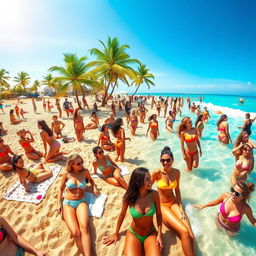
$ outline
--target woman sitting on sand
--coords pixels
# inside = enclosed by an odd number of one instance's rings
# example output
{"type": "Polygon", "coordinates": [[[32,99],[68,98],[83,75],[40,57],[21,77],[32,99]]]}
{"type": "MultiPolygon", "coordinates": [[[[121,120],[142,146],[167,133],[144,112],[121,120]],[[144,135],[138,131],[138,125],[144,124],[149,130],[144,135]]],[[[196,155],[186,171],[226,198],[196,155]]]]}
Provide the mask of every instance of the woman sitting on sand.
{"type": "Polygon", "coordinates": [[[133,110],[130,118],[130,131],[132,136],[134,136],[138,125],[138,118],[136,114],[135,110],[133,110]]]}
{"type": "Polygon", "coordinates": [[[14,230],[10,225],[4,218],[0,216],[0,255],[7,256],[25,256],[25,251],[37,256],[48,256],[47,252],[40,251],[34,248],[30,243],[17,233],[14,230]]]}
{"type": "Polygon", "coordinates": [[[253,169],[254,165],[254,159],[251,157],[252,149],[248,144],[242,144],[242,146],[240,148],[242,152],[235,164],[235,167],[231,175],[231,184],[233,185],[239,181],[241,181],[245,182],[247,179],[247,175],[251,173],[253,169]]]}
{"type": "Polygon", "coordinates": [[[252,131],[251,132],[251,127],[253,123],[256,119],[256,115],[254,118],[255,119],[250,119],[250,113],[246,113],[245,116],[246,120],[245,118],[244,125],[241,127],[237,127],[243,130],[242,131],[248,132],[246,133],[249,135],[251,135],[252,131]]]}
{"type": "Polygon", "coordinates": [[[62,131],[65,126],[66,125],[62,122],[58,120],[58,116],[56,115],[53,116],[53,121],[51,125],[52,125],[52,130],[56,139],[62,138],[63,136],[62,131]]]}
{"type": "Polygon", "coordinates": [[[30,144],[34,142],[34,140],[33,136],[30,131],[23,129],[22,129],[17,132],[17,135],[20,137],[19,142],[21,146],[25,151],[26,156],[30,159],[35,160],[39,160],[42,156],[43,158],[43,153],[39,151],[35,150],[35,148],[30,144]]]}
{"type": "Polygon", "coordinates": [[[124,110],[125,110],[126,118],[126,122],[129,123],[130,121],[130,114],[132,106],[131,105],[131,98],[130,100],[126,102],[124,110]]]}
{"type": "Polygon", "coordinates": [[[228,118],[227,115],[223,114],[220,118],[218,122],[217,123],[217,130],[219,131],[218,136],[218,140],[223,143],[225,144],[229,144],[229,140],[232,144],[232,141],[229,132],[229,126],[227,122],[228,118]]]}
{"type": "Polygon", "coordinates": [[[111,142],[109,133],[108,129],[108,125],[104,124],[101,128],[101,132],[99,136],[98,142],[98,146],[101,146],[104,150],[113,151],[115,150],[115,145],[111,142]]]}
{"type": "Polygon", "coordinates": [[[41,137],[42,138],[45,152],[44,155],[45,161],[49,163],[63,160],[63,156],[64,152],[59,152],[61,146],[59,142],[54,138],[52,130],[50,129],[44,120],[40,120],[39,122],[38,120],[38,128],[42,130],[40,133],[41,137]],[[47,143],[49,146],[49,150],[47,153],[47,143]]]}
{"type": "Polygon", "coordinates": [[[77,108],[74,113],[73,122],[74,120],[74,127],[76,135],[77,141],[81,141],[83,138],[84,131],[85,129],[83,121],[83,115],[82,117],[80,109],[77,108]]]}
{"type": "Polygon", "coordinates": [[[90,115],[91,119],[91,123],[87,124],[85,128],[87,130],[91,129],[95,129],[99,127],[100,126],[99,123],[99,119],[96,112],[92,112],[91,117],[90,115]]]}
{"type": "Polygon", "coordinates": [[[164,224],[169,228],[174,230],[180,235],[181,239],[182,247],[184,255],[189,256],[195,255],[194,246],[194,235],[189,221],[184,210],[182,205],[182,201],[180,191],[180,172],[178,169],[171,167],[174,161],[173,154],[170,150],[170,148],[166,146],[161,152],[160,160],[162,167],[156,170],[152,174],[152,183],[157,182],[158,191],[160,198],[160,203],[162,216],[164,224]]]}
{"type": "Polygon", "coordinates": [[[116,229],[114,234],[104,238],[104,244],[109,245],[117,242],[119,236],[119,232],[127,211],[128,207],[130,207],[130,213],[133,219],[130,227],[126,232],[126,236],[124,248],[124,255],[142,255],[142,251],[144,251],[146,256],[150,255],[159,256],[161,255],[161,251],[163,247],[162,236],[162,216],[161,214],[159,197],[157,192],[151,189],[151,178],[148,169],[140,167],[135,169],[132,173],[128,187],[122,201],[122,208],[118,218],[116,229]],[[153,218],[156,213],[157,225],[158,232],[156,229],[153,222],[153,218]]]}
{"type": "Polygon", "coordinates": [[[10,111],[10,115],[9,113],[10,117],[10,123],[13,124],[19,124],[23,121],[21,120],[17,120],[15,116],[14,111],[12,108],[10,111]]]}
{"type": "Polygon", "coordinates": [[[202,155],[201,147],[196,127],[195,129],[193,126],[192,128],[192,122],[190,118],[189,117],[185,117],[181,120],[181,124],[179,125],[178,132],[180,138],[183,157],[183,158],[186,162],[188,171],[192,171],[192,167],[197,168],[199,164],[199,155],[200,153],[200,158],[202,155]],[[185,150],[184,143],[185,141],[186,143],[187,147],[185,150]],[[198,153],[198,147],[199,149],[199,154],[198,153]]]}
{"type": "Polygon", "coordinates": [[[131,140],[130,138],[126,138],[125,136],[125,132],[123,128],[121,126],[123,125],[123,121],[122,118],[117,118],[112,126],[112,129],[113,135],[117,140],[115,145],[116,147],[117,156],[115,160],[116,161],[118,161],[119,157],[121,162],[124,162],[125,146],[125,140],[131,140]]]}
{"type": "Polygon", "coordinates": [[[126,191],[127,187],[127,183],[121,175],[121,170],[112,160],[109,155],[104,155],[104,152],[102,148],[98,146],[97,146],[93,148],[93,152],[95,156],[95,161],[93,162],[94,174],[96,174],[98,169],[102,172],[103,176],[103,179],[108,183],[115,186],[124,188],[126,191]]]}
{"type": "Polygon", "coordinates": [[[49,178],[52,177],[52,171],[47,167],[45,163],[40,163],[32,167],[28,168],[24,168],[24,161],[21,155],[15,155],[12,160],[12,166],[15,173],[16,171],[19,176],[20,180],[20,182],[24,187],[27,193],[28,192],[29,192],[27,181],[34,183],[40,183],[40,182],[49,178]]]}
{"type": "Polygon", "coordinates": [[[12,151],[9,146],[4,144],[4,141],[1,137],[0,139],[0,170],[3,171],[11,171],[12,169],[11,158],[9,154],[14,155],[15,155],[12,151]]]}
{"type": "Polygon", "coordinates": [[[115,118],[113,114],[114,113],[110,113],[109,117],[106,119],[105,119],[104,123],[108,125],[108,129],[109,127],[111,129],[114,122],[115,122],[115,118]]]}
{"type": "Polygon", "coordinates": [[[150,116],[148,120],[149,120],[149,123],[148,128],[146,134],[147,137],[148,135],[149,129],[150,131],[150,136],[152,141],[155,141],[160,134],[159,131],[158,123],[157,119],[157,115],[155,114],[154,114],[150,116]]]}
{"type": "Polygon", "coordinates": [[[195,126],[197,130],[197,132],[200,138],[202,137],[202,132],[204,128],[203,115],[204,114],[200,114],[200,116],[199,114],[196,120],[195,125],[195,126]]]}
{"type": "Polygon", "coordinates": [[[7,129],[6,131],[3,127],[3,123],[1,121],[0,124],[0,136],[3,136],[7,134],[7,129]]]}
{"type": "Polygon", "coordinates": [[[175,121],[176,117],[176,113],[175,110],[171,110],[170,109],[169,114],[165,121],[166,127],[167,130],[171,132],[173,132],[173,125],[175,121]]]}
{"type": "Polygon", "coordinates": [[[77,247],[79,251],[82,255],[86,255],[91,256],[91,237],[89,225],[89,212],[85,197],[85,189],[88,181],[90,182],[94,194],[96,197],[99,193],[96,187],[94,182],[91,177],[89,172],[83,165],[83,160],[80,155],[75,153],[69,156],[66,166],[66,171],[62,177],[58,195],[57,210],[59,214],[63,213],[63,217],[65,222],[75,241],[77,247]],[[63,194],[65,188],[65,195],[63,201],[63,194]]]}
{"type": "Polygon", "coordinates": [[[254,216],[251,208],[246,201],[249,200],[250,195],[254,190],[254,184],[250,183],[238,182],[231,188],[231,192],[224,193],[219,197],[217,199],[207,203],[203,205],[192,205],[195,207],[200,210],[201,210],[207,207],[215,206],[220,204],[220,208],[219,212],[216,217],[216,223],[219,228],[223,230],[224,229],[226,233],[230,236],[235,236],[239,234],[240,228],[241,220],[244,214],[245,214],[254,227],[256,227],[256,220],[254,216]]]}

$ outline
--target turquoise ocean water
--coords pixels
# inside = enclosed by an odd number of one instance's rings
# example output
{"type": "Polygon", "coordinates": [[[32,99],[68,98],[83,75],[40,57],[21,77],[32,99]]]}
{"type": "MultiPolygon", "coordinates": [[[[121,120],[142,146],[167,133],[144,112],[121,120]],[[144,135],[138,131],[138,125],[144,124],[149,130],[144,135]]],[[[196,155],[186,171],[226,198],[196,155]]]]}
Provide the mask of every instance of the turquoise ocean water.
{"type": "MultiPolygon", "coordinates": [[[[212,117],[205,126],[201,143],[203,154],[200,160],[199,168],[195,169],[190,173],[185,171],[186,165],[182,158],[180,147],[180,142],[177,133],[171,134],[165,129],[164,118],[159,117],[160,135],[157,141],[153,143],[148,139],[144,145],[145,158],[148,159],[146,165],[150,170],[154,170],[160,166],[159,158],[161,149],[166,145],[170,146],[174,154],[175,161],[173,166],[181,170],[181,193],[186,210],[192,224],[193,229],[196,235],[197,247],[198,248],[197,255],[203,255],[216,256],[220,255],[227,256],[241,256],[239,255],[251,256],[256,255],[256,229],[249,221],[246,216],[243,216],[240,234],[234,238],[230,238],[224,233],[218,230],[215,223],[215,216],[219,210],[219,206],[206,208],[203,210],[199,211],[191,206],[193,204],[202,204],[217,198],[221,193],[230,191],[230,175],[234,166],[234,158],[231,152],[236,138],[241,130],[237,127],[242,125],[244,120],[244,113],[251,112],[253,118],[256,114],[256,98],[244,97],[245,101],[243,105],[239,104],[239,97],[235,96],[199,95],[204,97],[201,107],[207,106],[212,117]],[[220,116],[214,112],[218,109],[229,116],[228,122],[230,127],[230,132],[233,143],[226,146],[220,144],[217,140],[217,136],[216,123],[220,116]]],[[[187,105],[185,102],[181,117],[177,116],[174,128],[176,129],[182,118],[187,115],[191,117],[194,124],[197,116],[188,111],[187,105]]],[[[153,94],[156,96],[178,96],[185,97],[189,96],[199,105],[198,95],[170,94],[153,94]]],[[[256,217],[256,190],[252,195],[249,203],[256,217]]],[[[253,132],[251,139],[256,142],[256,121],[252,128],[253,132]]],[[[256,173],[253,171],[248,180],[256,183],[256,173]]],[[[141,138],[134,138],[139,141],[141,138]]]]}

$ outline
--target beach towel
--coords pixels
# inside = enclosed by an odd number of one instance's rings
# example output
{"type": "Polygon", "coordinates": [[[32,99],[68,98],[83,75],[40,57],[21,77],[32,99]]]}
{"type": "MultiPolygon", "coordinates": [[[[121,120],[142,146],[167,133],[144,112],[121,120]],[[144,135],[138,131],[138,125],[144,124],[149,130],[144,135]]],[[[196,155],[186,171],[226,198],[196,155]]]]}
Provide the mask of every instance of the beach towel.
{"type": "MultiPolygon", "coordinates": [[[[121,168],[121,174],[122,176],[129,175],[129,171],[127,167],[128,166],[122,165],[118,166],[121,168]]],[[[98,169],[97,170],[97,174],[94,174],[90,176],[93,178],[102,178],[103,176],[102,172],[98,169]]],[[[93,170],[92,169],[91,173],[95,172],[93,170]]]]}
{"type": "Polygon", "coordinates": [[[87,204],[88,204],[89,212],[89,216],[98,217],[96,218],[101,218],[104,210],[105,204],[107,199],[107,195],[105,194],[101,194],[97,197],[96,197],[91,193],[86,193],[86,196],[85,196],[87,204]]]}
{"type": "Polygon", "coordinates": [[[53,173],[52,177],[39,183],[32,183],[28,182],[28,184],[30,191],[29,193],[26,192],[24,186],[18,181],[4,194],[3,198],[7,199],[5,200],[10,200],[28,202],[38,204],[41,202],[45,195],[48,189],[56,178],[61,170],[61,167],[57,166],[52,166],[48,168],[51,169],[53,173]]]}

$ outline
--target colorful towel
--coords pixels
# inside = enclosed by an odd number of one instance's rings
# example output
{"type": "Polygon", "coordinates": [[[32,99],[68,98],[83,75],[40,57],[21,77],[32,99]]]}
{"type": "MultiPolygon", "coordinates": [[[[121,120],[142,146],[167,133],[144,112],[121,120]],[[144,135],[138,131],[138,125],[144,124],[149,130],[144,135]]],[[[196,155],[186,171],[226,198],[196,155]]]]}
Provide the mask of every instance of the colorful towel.
{"type": "MultiPolygon", "coordinates": [[[[129,171],[127,167],[128,166],[122,165],[118,166],[121,168],[121,174],[122,176],[129,175],[129,171]]],[[[97,178],[102,178],[103,176],[102,172],[98,169],[97,170],[97,174],[90,175],[92,176],[90,177],[97,178]]],[[[95,172],[93,170],[92,169],[91,173],[95,172]]]]}
{"type": "Polygon", "coordinates": [[[25,190],[24,186],[18,181],[4,194],[3,198],[7,199],[5,200],[10,200],[28,202],[38,204],[41,202],[45,195],[48,189],[56,178],[61,170],[61,167],[57,166],[52,166],[48,168],[51,169],[53,173],[52,177],[39,183],[28,183],[29,188],[30,192],[28,194],[25,190]]]}
{"type": "Polygon", "coordinates": [[[99,218],[101,218],[104,210],[105,204],[107,199],[107,195],[105,194],[101,194],[97,197],[96,197],[91,193],[86,193],[86,194],[85,198],[89,208],[89,216],[93,216],[99,218]]]}

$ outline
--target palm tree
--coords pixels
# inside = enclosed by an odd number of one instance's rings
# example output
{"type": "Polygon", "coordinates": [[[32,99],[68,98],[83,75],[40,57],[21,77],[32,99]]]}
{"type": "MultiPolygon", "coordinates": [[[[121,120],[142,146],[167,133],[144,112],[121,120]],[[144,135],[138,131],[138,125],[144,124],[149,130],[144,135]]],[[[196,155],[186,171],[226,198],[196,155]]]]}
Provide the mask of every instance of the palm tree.
{"type": "Polygon", "coordinates": [[[39,80],[35,80],[32,87],[29,89],[32,91],[36,91],[34,92],[38,93],[38,88],[39,88],[41,84],[40,84],[39,80]]]}
{"type": "Polygon", "coordinates": [[[133,82],[132,85],[135,84],[136,88],[137,87],[133,95],[131,96],[134,96],[137,92],[140,86],[144,83],[146,83],[148,87],[149,90],[151,84],[152,86],[156,85],[149,79],[154,79],[154,78],[153,74],[149,73],[148,74],[149,69],[147,69],[145,64],[139,64],[139,65],[136,72],[136,77],[133,82]]]}
{"type": "Polygon", "coordinates": [[[20,89],[19,90],[21,89],[19,88],[23,88],[24,91],[27,92],[26,90],[26,86],[29,84],[30,80],[31,79],[27,73],[22,71],[23,72],[17,73],[19,74],[15,77],[14,78],[14,82],[16,82],[18,83],[14,86],[20,89]]]}
{"type": "Polygon", "coordinates": [[[54,91],[51,89],[57,89],[55,88],[56,86],[56,85],[54,81],[54,76],[53,78],[52,74],[48,74],[45,76],[43,76],[44,81],[43,79],[42,83],[43,85],[47,85],[50,89],[52,93],[54,91]]]}
{"type": "Polygon", "coordinates": [[[109,97],[107,98],[108,91],[112,86],[112,92],[111,90],[110,97],[117,85],[119,79],[127,84],[128,84],[127,78],[134,79],[136,78],[135,71],[128,64],[139,63],[139,61],[135,59],[131,59],[129,55],[124,51],[130,46],[126,45],[120,45],[116,37],[112,39],[109,37],[106,45],[101,40],[99,41],[103,47],[102,51],[96,48],[91,49],[90,52],[91,54],[96,56],[97,60],[89,63],[90,67],[97,66],[90,72],[97,74],[104,79],[104,89],[105,91],[102,103],[102,107],[106,104],[109,97]]]}
{"type": "Polygon", "coordinates": [[[64,54],[64,57],[65,67],[59,66],[54,66],[49,69],[51,71],[58,72],[61,76],[56,77],[54,78],[54,82],[60,82],[64,83],[62,84],[58,87],[58,91],[61,92],[65,91],[66,92],[72,88],[74,92],[78,102],[79,108],[82,108],[79,102],[78,97],[78,92],[82,92],[84,90],[83,88],[83,84],[87,84],[92,86],[98,83],[96,80],[91,79],[93,75],[87,72],[89,67],[88,66],[85,62],[87,58],[84,56],[80,58],[77,57],[76,54],[64,54]]]}
{"type": "Polygon", "coordinates": [[[9,72],[4,69],[1,69],[0,72],[0,92],[2,89],[3,88],[8,90],[10,87],[9,83],[8,82],[9,78],[10,80],[9,72]]]}

